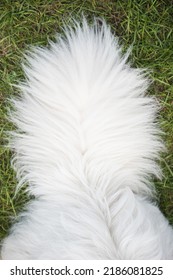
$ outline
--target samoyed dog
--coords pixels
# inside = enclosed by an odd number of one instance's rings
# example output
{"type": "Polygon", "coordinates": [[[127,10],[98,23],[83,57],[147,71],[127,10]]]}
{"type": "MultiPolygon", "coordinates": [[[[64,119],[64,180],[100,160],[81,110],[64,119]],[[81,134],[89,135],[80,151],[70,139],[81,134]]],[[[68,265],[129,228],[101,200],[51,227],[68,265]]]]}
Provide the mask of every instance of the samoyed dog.
{"type": "Polygon", "coordinates": [[[75,22],[75,27],[64,27],[64,36],[57,36],[56,42],[51,42],[49,48],[39,47],[29,52],[26,56],[26,62],[23,66],[26,77],[26,81],[19,84],[21,95],[12,100],[14,109],[10,116],[17,129],[11,133],[10,146],[14,153],[12,162],[15,169],[19,183],[17,189],[26,183],[28,193],[34,197],[19,216],[9,234],[1,244],[1,259],[122,259],[173,259],[173,230],[158,208],[156,201],[156,195],[152,181],[153,177],[161,178],[161,172],[158,164],[159,154],[164,148],[156,118],[158,107],[157,101],[146,93],[149,83],[144,70],[134,68],[127,62],[129,51],[124,55],[116,37],[114,37],[105,22],[96,20],[90,26],[84,18],[81,24],[75,22]]]}

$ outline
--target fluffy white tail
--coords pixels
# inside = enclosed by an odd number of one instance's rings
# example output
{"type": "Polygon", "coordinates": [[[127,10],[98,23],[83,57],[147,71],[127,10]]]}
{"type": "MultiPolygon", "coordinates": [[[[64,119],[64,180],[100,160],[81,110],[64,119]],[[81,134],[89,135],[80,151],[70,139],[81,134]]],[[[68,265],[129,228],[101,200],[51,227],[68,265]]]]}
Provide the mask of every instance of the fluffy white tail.
{"type": "Polygon", "coordinates": [[[11,234],[4,242],[2,250],[2,258],[89,259],[144,259],[169,258],[173,256],[172,244],[173,240],[171,228],[156,206],[151,204],[153,188],[150,182],[153,175],[159,177],[160,170],[156,162],[163,145],[158,136],[160,132],[156,124],[155,119],[157,108],[154,98],[145,95],[148,84],[144,71],[132,68],[127,62],[128,54],[122,55],[117,39],[111,34],[110,29],[103,20],[101,27],[96,21],[90,28],[84,18],[82,25],[75,23],[75,28],[66,28],[64,37],[58,36],[57,42],[50,44],[50,48],[38,48],[27,56],[27,64],[23,67],[26,74],[26,82],[20,85],[22,94],[20,99],[13,100],[15,111],[12,115],[12,121],[16,124],[19,131],[13,133],[11,146],[15,151],[15,156],[13,162],[19,181],[19,186],[26,182],[28,186],[29,193],[35,196],[35,200],[30,203],[25,213],[21,215],[20,220],[13,228],[11,234]]]}

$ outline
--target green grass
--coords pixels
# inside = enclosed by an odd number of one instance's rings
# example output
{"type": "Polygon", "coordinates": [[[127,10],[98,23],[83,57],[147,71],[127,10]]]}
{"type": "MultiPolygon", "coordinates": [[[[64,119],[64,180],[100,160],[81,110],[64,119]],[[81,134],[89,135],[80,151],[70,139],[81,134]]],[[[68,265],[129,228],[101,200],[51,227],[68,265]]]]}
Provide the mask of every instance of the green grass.
{"type": "Polygon", "coordinates": [[[56,32],[61,32],[61,27],[64,20],[67,24],[74,15],[78,19],[83,12],[90,20],[94,16],[104,17],[111,26],[113,31],[119,36],[121,42],[126,50],[133,43],[133,49],[131,57],[134,66],[146,67],[152,70],[151,75],[154,82],[149,91],[159,99],[162,106],[160,113],[160,121],[162,128],[165,133],[164,139],[168,150],[162,157],[161,164],[163,169],[164,177],[162,182],[156,181],[159,197],[159,204],[162,211],[173,225],[173,34],[172,30],[173,24],[173,9],[172,0],[168,1],[140,0],[129,1],[103,0],[73,1],[62,0],[58,1],[40,0],[6,1],[1,0],[0,5],[0,52],[1,56],[0,81],[0,131],[1,135],[0,142],[0,239],[4,237],[7,233],[14,216],[18,213],[28,199],[24,191],[20,191],[14,198],[14,190],[16,183],[15,175],[10,166],[10,161],[11,153],[5,146],[4,132],[11,129],[11,125],[6,119],[8,105],[7,98],[16,94],[16,90],[9,83],[15,83],[24,77],[20,66],[23,52],[27,49],[29,45],[46,45],[49,39],[53,39],[56,32]]]}

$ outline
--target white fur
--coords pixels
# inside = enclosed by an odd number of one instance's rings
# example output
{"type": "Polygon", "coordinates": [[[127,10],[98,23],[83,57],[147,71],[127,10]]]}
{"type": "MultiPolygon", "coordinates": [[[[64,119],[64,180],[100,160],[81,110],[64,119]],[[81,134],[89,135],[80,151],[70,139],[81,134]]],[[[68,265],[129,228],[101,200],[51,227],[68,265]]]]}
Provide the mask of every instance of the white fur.
{"type": "Polygon", "coordinates": [[[105,21],[100,28],[96,20],[90,28],[84,18],[82,26],[76,23],[75,29],[65,27],[65,37],[58,37],[56,43],[51,43],[49,48],[38,48],[27,56],[27,64],[24,68],[27,77],[26,82],[20,84],[21,92],[21,97],[12,101],[16,110],[12,115],[12,120],[19,129],[12,134],[11,146],[15,153],[13,161],[19,182],[19,187],[26,183],[28,184],[28,192],[36,197],[26,206],[26,211],[21,214],[18,221],[12,228],[9,236],[3,241],[1,254],[3,259],[173,259],[173,231],[154,201],[154,188],[151,182],[153,176],[161,177],[161,173],[156,161],[164,147],[159,137],[160,131],[155,121],[157,109],[156,101],[152,97],[144,95],[148,86],[148,82],[142,70],[132,68],[127,62],[128,54],[123,56],[117,40],[111,33],[105,21]]]}

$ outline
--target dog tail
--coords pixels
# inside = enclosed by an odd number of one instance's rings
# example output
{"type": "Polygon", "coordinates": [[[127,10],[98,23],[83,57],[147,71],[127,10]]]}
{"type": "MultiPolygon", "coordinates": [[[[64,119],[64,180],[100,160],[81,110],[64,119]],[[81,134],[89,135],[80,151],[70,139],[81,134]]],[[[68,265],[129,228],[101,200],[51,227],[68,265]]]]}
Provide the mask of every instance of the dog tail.
{"type": "MultiPolygon", "coordinates": [[[[149,84],[145,71],[131,67],[128,61],[129,50],[124,56],[117,40],[111,33],[110,29],[103,20],[98,20],[90,27],[84,18],[82,24],[74,22],[75,28],[64,28],[64,36],[58,36],[56,42],[51,42],[49,48],[37,48],[26,55],[27,61],[23,66],[26,78],[19,86],[21,92],[20,97],[13,99],[14,111],[11,118],[17,129],[12,135],[10,144],[14,152],[13,165],[16,171],[19,182],[18,188],[27,183],[27,191],[38,199],[44,199],[48,202],[54,201],[61,206],[62,211],[65,215],[70,217],[65,225],[66,231],[74,233],[87,242],[86,236],[90,236],[96,246],[105,252],[100,254],[100,258],[120,258],[119,251],[116,246],[115,221],[119,211],[131,202],[127,211],[133,211],[134,204],[134,196],[129,200],[132,193],[151,197],[153,192],[151,181],[151,176],[161,177],[161,172],[156,162],[163,147],[162,142],[159,137],[160,131],[156,122],[157,104],[153,98],[145,94],[149,84]]],[[[126,230],[121,226],[120,235],[126,230]]],[[[96,251],[94,257],[98,258],[96,251]]]]}

